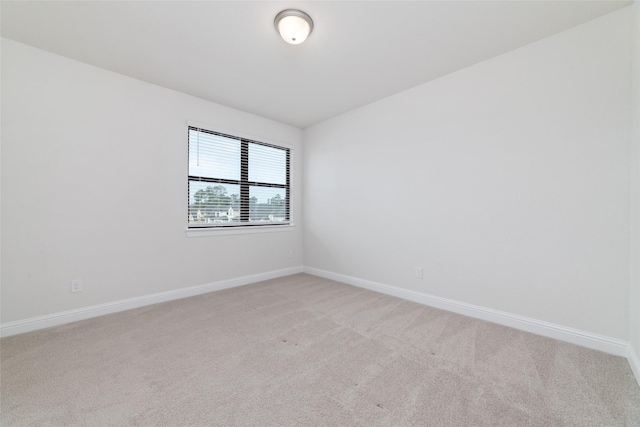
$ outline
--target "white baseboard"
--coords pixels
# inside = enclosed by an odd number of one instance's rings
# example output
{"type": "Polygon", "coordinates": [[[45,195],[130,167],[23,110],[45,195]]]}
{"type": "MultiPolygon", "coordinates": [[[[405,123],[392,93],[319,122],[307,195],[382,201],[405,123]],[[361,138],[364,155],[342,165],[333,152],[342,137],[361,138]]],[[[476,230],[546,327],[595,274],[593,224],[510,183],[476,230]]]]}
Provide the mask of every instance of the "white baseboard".
{"type": "Polygon", "coordinates": [[[236,287],[302,272],[303,266],[273,271],[195,286],[133,298],[72,310],[5,323],[0,325],[0,338],[46,328],[113,313],[169,301],[198,295],[220,290],[236,287]]]}
{"type": "Polygon", "coordinates": [[[640,360],[632,345],[630,343],[628,347],[627,358],[630,366],[640,387],[640,360]]]}
{"type": "MultiPolygon", "coordinates": [[[[629,345],[626,341],[599,335],[551,323],[453,300],[374,282],[310,267],[304,267],[304,272],[310,274],[404,299],[467,316],[484,320],[543,336],[556,339],[619,356],[627,357],[629,345]]],[[[636,364],[635,376],[639,378],[637,370],[640,365],[636,364]]]]}
{"type": "Polygon", "coordinates": [[[578,330],[555,324],[470,304],[344,275],[310,267],[301,266],[205,284],[82,308],[0,324],[0,338],[55,326],[136,308],[240,286],[303,272],[404,299],[425,305],[484,320],[567,342],[619,356],[626,357],[640,386],[640,360],[633,347],[625,341],[578,330]]]}

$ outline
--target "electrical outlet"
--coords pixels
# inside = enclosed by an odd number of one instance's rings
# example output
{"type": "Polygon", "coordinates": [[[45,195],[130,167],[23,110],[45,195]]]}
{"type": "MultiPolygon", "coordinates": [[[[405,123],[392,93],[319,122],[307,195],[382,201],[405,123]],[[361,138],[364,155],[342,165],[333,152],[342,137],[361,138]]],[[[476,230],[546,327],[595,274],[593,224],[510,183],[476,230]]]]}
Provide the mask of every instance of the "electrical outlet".
{"type": "Polygon", "coordinates": [[[421,267],[415,267],[414,272],[416,278],[423,278],[423,268],[421,267]]]}
{"type": "Polygon", "coordinates": [[[83,284],[81,279],[73,279],[75,280],[71,280],[71,292],[81,292],[83,289],[83,284]]]}

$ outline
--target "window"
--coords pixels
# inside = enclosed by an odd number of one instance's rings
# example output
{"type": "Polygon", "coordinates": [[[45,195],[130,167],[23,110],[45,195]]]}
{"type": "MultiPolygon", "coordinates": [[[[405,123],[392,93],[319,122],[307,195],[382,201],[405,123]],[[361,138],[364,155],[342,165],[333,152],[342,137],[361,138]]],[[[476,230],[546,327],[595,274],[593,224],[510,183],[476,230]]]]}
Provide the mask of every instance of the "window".
{"type": "Polygon", "coordinates": [[[188,174],[188,228],[200,228],[276,225],[290,225],[290,149],[190,126],[188,130],[189,169],[188,174]]]}

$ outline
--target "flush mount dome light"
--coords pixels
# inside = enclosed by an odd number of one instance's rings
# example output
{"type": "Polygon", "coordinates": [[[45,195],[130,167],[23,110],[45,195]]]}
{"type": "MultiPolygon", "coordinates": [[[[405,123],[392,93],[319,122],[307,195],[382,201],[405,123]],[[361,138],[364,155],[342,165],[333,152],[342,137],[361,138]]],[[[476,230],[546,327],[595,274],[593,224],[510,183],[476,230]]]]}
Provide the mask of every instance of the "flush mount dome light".
{"type": "Polygon", "coordinates": [[[310,16],[300,10],[292,9],[288,9],[282,11],[276,15],[274,22],[276,29],[284,40],[288,43],[293,44],[299,44],[305,41],[313,29],[313,22],[310,16]]]}

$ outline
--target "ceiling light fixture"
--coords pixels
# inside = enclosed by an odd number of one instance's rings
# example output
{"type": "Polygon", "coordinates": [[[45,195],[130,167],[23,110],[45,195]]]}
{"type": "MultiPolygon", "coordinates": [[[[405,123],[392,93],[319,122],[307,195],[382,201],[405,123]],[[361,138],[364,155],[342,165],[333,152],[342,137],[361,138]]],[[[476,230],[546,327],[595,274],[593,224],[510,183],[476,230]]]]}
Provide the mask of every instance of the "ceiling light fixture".
{"type": "Polygon", "coordinates": [[[313,29],[313,21],[309,15],[302,11],[294,9],[286,9],[277,14],[274,21],[275,28],[286,42],[292,44],[299,44],[305,41],[313,29]]]}

